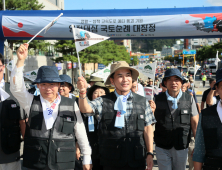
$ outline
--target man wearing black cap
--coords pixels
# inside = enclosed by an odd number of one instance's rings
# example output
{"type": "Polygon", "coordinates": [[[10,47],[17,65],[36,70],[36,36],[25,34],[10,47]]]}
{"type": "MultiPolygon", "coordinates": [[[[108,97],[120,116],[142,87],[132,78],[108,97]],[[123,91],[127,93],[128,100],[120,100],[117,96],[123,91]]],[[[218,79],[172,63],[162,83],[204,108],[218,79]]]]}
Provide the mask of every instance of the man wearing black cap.
{"type": "Polygon", "coordinates": [[[198,123],[198,112],[193,97],[187,93],[181,91],[181,87],[183,83],[183,78],[180,73],[179,69],[169,69],[165,72],[165,76],[162,82],[162,85],[167,87],[167,91],[155,97],[156,109],[154,114],[157,121],[155,128],[154,136],[154,140],[156,144],[156,153],[158,166],[160,170],[173,170],[171,169],[180,170],[185,170],[186,166],[188,150],[191,134],[191,128],[195,137],[196,132],[196,128],[198,123]]]}
{"type": "Polygon", "coordinates": [[[58,92],[61,82],[63,82],[59,77],[57,68],[54,66],[43,66],[39,68],[36,79],[32,84],[36,84],[40,91],[40,96],[35,96],[27,92],[24,83],[22,69],[23,71],[24,62],[28,54],[28,44],[23,44],[18,48],[17,53],[18,60],[16,66],[12,72],[11,85],[10,89],[13,94],[18,100],[21,106],[25,111],[27,119],[26,120],[26,124],[24,141],[23,162],[23,166],[29,169],[41,169],[46,170],[55,169],[59,169],[63,170],[68,169],[74,169],[75,165],[75,136],[79,142],[80,147],[84,156],[83,159],[83,170],[91,170],[91,148],[90,148],[82,118],[76,102],[68,98],[59,95],[58,92]]]}
{"type": "Polygon", "coordinates": [[[212,90],[216,90],[220,97],[220,101],[216,104],[212,106],[202,110],[199,120],[196,136],[196,140],[194,152],[193,156],[194,166],[195,170],[217,170],[222,169],[222,138],[221,134],[222,130],[222,104],[221,100],[222,96],[222,69],[216,71],[216,82],[212,90]]]}

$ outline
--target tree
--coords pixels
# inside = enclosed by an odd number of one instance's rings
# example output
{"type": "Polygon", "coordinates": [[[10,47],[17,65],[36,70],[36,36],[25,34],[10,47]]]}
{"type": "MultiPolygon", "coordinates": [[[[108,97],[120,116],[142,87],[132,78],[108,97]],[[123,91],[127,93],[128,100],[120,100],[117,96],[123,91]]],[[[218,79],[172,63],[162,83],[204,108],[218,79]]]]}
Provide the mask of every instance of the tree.
{"type": "MultiPolygon", "coordinates": [[[[38,0],[5,0],[5,4],[6,10],[40,10],[44,8],[44,5],[39,3],[38,0]]],[[[13,49],[13,45],[14,43],[19,44],[23,43],[23,41],[21,40],[8,40],[9,46],[11,50],[13,49]]],[[[33,42],[31,42],[30,45],[32,44],[33,47],[37,48],[38,47],[33,44],[37,44],[37,43],[33,42]]],[[[2,1],[0,1],[0,10],[4,10],[2,8],[3,4],[2,6],[2,1]]],[[[38,43],[40,43],[44,42],[43,41],[38,41],[38,43]]],[[[44,43],[43,44],[40,46],[44,46],[44,43]]]]}
{"type": "Polygon", "coordinates": [[[196,59],[196,60],[201,61],[203,61],[210,58],[215,58],[218,50],[219,52],[219,56],[217,57],[222,58],[222,56],[220,55],[222,52],[222,42],[218,42],[220,43],[217,43],[211,46],[205,46],[201,49],[197,50],[196,59]]]}

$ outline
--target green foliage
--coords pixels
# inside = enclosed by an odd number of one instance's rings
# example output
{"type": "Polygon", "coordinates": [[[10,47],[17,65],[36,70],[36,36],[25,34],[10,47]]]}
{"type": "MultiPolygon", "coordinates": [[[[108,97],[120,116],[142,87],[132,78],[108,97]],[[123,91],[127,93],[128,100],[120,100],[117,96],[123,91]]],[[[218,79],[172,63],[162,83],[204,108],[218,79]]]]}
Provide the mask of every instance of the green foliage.
{"type": "Polygon", "coordinates": [[[201,61],[211,58],[215,58],[218,50],[219,52],[219,53],[218,57],[221,58],[222,58],[222,56],[220,55],[222,52],[222,42],[218,42],[220,43],[217,43],[211,46],[205,46],[201,49],[197,51],[196,60],[201,61]]]}
{"type": "MultiPolygon", "coordinates": [[[[5,0],[5,4],[6,10],[40,10],[44,8],[44,5],[43,4],[39,4],[38,0],[5,0]]],[[[0,10],[4,10],[2,8],[2,0],[0,0],[0,10]]]]}
{"type": "Polygon", "coordinates": [[[163,46],[165,45],[168,46],[173,46],[173,44],[175,44],[176,39],[134,39],[136,40],[132,40],[132,51],[135,52],[148,53],[150,49],[151,50],[156,49],[157,51],[161,51],[163,46]]]}
{"type": "MultiPolygon", "coordinates": [[[[79,51],[79,55],[81,63],[101,63],[107,66],[107,65],[113,61],[123,61],[123,60],[129,63],[131,62],[130,59],[129,53],[127,53],[125,47],[121,45],[116,45],[113,41],[109,41],[107,40],[94,45],[87,48],[80,52],[79,51]]],[[[75,44],[73,40],[59,40],[55,45],[55,50],[63,54],[63,57],[58,58],[54,59],[54,61],[59,62],[68,61],[77,62],[77,55],[75,47],[75,44]]]]}

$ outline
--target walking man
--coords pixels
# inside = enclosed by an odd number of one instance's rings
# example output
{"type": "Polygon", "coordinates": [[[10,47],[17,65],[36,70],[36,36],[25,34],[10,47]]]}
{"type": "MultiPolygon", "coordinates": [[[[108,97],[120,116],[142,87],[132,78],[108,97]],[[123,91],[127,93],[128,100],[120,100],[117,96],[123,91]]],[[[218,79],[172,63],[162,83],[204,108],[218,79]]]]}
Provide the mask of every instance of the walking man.
{"type": "Polygon", "coordinates": [[[36,79],[32,84],[36,84],[40,91],[40,95],[36,96],[27,92],[24,84],[23,73],[24,62],[28,54],[28,44],[22,44],[17,51],[17,63],[11,75],[11,85],[10,90],[19,102],[21,107],[25,110],[27,120],[25,126],[24,148],[23,155],[23,166],[29,169],[41,169],[45,170],[60,169],[64,170],[67,169],[75,169],[75,156],[76,152],[75,145],[75,136],[78,141],[83,154],[83,170],[91,170],[91,149],[87,137],[86,132],[80,112],[75,101],[66,97],[59,95],[58,92],[60,85],[63,81],[59,77],[57,68],[54,66],[43,66],[39,68],[36,79]]]}
{"type": "Polygon", "coordinates": [[[205,82],[207,81],[207,77],[205,73],[204,72],[202,79],[203,87],[205,87],[205,82]]]}
{"type": "Polygon", "coordinates": [[[80,111],[89,115],[96,115],[99,122],[99,147],[101,164],[105,170],[145,170],[146,164],[147,163],[148,170],[151,170],[153,166],[153,130],[152,125],[156,122],[149,104],[146,98],[134,93],[130,90],[132,86],[132,79],[136,80],[139,74],[138,71],[132,68],[124,61],[120,61],[111,65],[111,71],[106,81],[106,85],[114,84],[116,91],[98,98],[88,103],[86,97],[87,82],[81,77],[79,78],[77,86],[80,91],[79,102],[80,111]]]}
{"type": "Polygon", "coordinates": [[[155,97],[156,109],[154,114],[157,121],[155,128],[154,136],[154,140],[156,144],[156,153],[158,166],[160,170],[186,170],[186,165],[188,152],[188,148],[191,136],[191,128],[195,137],[198,120],[199,117],[195,102],[192,96],[186,92],[182,92],[181,89],[184,80],[179,70],[177,69],[169,69],[165,72],[165,76],[161,84],[166,87],[167,91],[158,95],[155,97]]]}

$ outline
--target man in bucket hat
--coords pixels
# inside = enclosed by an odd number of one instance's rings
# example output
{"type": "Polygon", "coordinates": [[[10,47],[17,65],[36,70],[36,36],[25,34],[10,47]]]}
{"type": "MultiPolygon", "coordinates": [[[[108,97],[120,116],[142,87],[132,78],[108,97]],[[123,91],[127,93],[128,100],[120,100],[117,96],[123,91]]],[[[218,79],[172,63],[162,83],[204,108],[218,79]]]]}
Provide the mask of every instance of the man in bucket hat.
{"type": "Polygon", "coordinates": [[[222,104],[221,100],[222,96],[222,69],[218,69],[216,73],[216,82],[213,87],[212,90],[216,90],[220,97],[220,101],[212,106],[202,110],[200,115],[196,136],[196,140],[194,152],[193,156],[194,166],[195,170],[217,170],[222,169],[222,141],[221,137],[222,127],[222,104]]]}
{"type": "Polygon", "coordinates": [[[10,89],[19,102],[21,107],[25,110],[26,116],[26,125],[24,141],[23,162],[23,166],[29,169],[41,169],[45,170],[54,169],[74,169],[75,167],[74,160],[75,162],[75,136],[79,142],[80,147],[84,156],[83,161],[83,170],[91,170],[91,149],[87,137],[86,132],[80,112],[75,101],[59,95],[58,92],[61,82],[63,82],[59,77],[57,68],[54,66],[43,66],[39,68],[36,80],[32,83],[37,85],[40,91],[40,96],[35,96],[27,92],[24,83],[22,70],[24,66],[24,62],[28,54],[28,44],[22,44],[17,51],[17,63],[11,75],[11,87],[10,89]]]}
{"type": "Polygon", "coordinates": [[[188,152],[188,148],[190,140],[191,134],[191,127],[195,138],[198,121],[198,112],[193,97],[187,93],[181,91],[181,87],[184,82],[184,80],[180,73],[179,69],[168,69],[165,73],[165,77],[163,78],[162,85],[167,88],[167,91],[158,95],[155,97],[156,109],[154,114],[157,121],[155,128],[154,136],[154,140],[156,144],[156,153],[158,166],[160,170],[173,170],[171,169],[180,170],[186,170],[186,165],[188,152]]]}
{"type": "Polygon", "coordinates": [[[111,71],[105,83],[107,85],[111,84],[115,86],[115,91],[111,93],[96,99],[88,103],[86,97],[86,89],[87,87],[86,82],[81,76],[77,82],[77,86],[80,91],[79,100],[80,111],[89,115],[96,115],[99,122],[99,147],[101,164],[105,170],[145,170],[146,164],[149,170],[151,170],[153,166],[153,130],[152,125],[156,122],[150,107],[149,103],[146,98],[131,92],[132,83],[132,79],[137,79],[139,74],[138,71],[132,68],[124,61],[120,61],[111,65],[111,71]]]}

